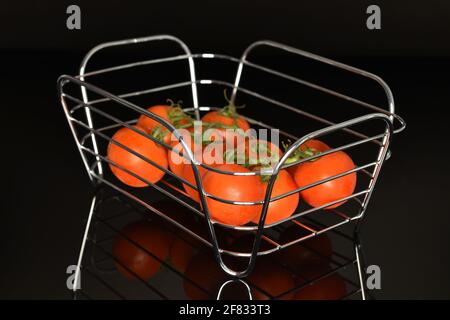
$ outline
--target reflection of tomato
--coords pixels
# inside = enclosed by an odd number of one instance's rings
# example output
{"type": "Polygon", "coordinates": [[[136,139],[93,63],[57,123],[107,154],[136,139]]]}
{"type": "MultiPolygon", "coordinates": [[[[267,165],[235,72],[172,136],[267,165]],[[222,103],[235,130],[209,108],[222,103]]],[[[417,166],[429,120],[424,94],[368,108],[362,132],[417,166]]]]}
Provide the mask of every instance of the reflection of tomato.
{"type": "Polygon", "coordinates": [[[219,269],[217,262],[208,255],[202,254],[193,256],[186,269],[183,284],[184,290],[186,295],[189,299],[198,300],[210,299],[216,296],[219,288],[225,278],[225,274],[219,269]],[[188,281],[189,278],[192,282],[188,281]]]}
{"type": "Polygon", "coordinates": [[[314,282],[304,287],[295,293],[294,298],[296,300],[337,300],[342,298],[346,295],[347,291],[345,281],[338,274],[334,273],[314,282]]]}
{"type": "MultiPolygon", "coordinates": [[[[112,139],[134,151],[146,158],[153,161],[164,168],[168,168],[167,154],[165,149],[150,139],[128,128],[122,128],[113,135],[112,139]]],[[[165,172],[161,170],[121,147],[111,142],[108,144],[107,155],[108,159],[152,183],[156,183],[164,176],[165,172]]],[[[143,187],[148,185],[139,179],[111,164],[110,165],[111,170],[116,177],[124,183],[130,186],[137,187],[143,187]]],[[[140,130],[142,128],[134,127],[140,130]]]]}
{"type": "Polygon", "coordinates": [[[281,266],[266,259],[260,259],[256,264],[255,268],[248,278],[249,282],[259,289],[252,288],[253,299],[258,300],[266,300],[282,295],[279,299],[285,300],[289,300],[293,298],[293,293],[283,294],[295,287],[295,282],[291,273],[281,266]],[[263,293],[262,291],[266,292],[267,294],[263,293]]]}
{"type": "MultiPolygon", "coordinates": [[[[326,234],[322,234],[306,240],[292,245],[282,250],[277,254],[281,262],[297,270],[301,271],[305,266],[314,265],[327,262],[331,256],[333,251],[331,242],[326,234]]],[[[280,238],[280,243],[287,243],[305,235],[301,235],[296,231],[300,228],[297,226],[293,226],[284,231],[280,238]]]]}
{"type": "MultiPolygon", "coordinates": [[[[180,237],[174,237],[174,240],[170,249],[170,262],[174,268],[181,272],[185,271],[190,261],[195,254],[196,253],[196,249],[193,244],[189,243],[184,239],[180,237]]],[[[196,241],[195,244],[197,245],[199,241],[196,241]]]]}
{"type": "MultiPolygon", "coordinates": [[[[353,161],[346,153],[339,151],[321,157],[312,161],[307,161],[297,166],[294,173],[294,178],[298,187],[303,187],[308,185],[355,168],[353,161]]],[[[352,173],[299,192],[306,202],[313,207],[318,207],[339,199],[352,195],[356,186],[357,173],[352,173]]],[[[326,207],[326,209],[331,209],[337,207],[345,202],[345,201],[326,207]]]]}
{"type": "MultiPolygon", "coordinates": [[[[291,216],[295,211],[298,205],[299,201],[299,196],[298,192],[278,200],[270,202],[267,213],[266,217],[265,224],[270,224],[291,216]]],[[[297,188],[295,182],[289,173],[282,169],[279,173],[273,186],[271,198],[284,194],[297,188]]],[[[252,221],[257,224],[259,223],[260,213],[252,221]]],[[[264,195],[267,188],[267,183],[264,181],[263,186],[264,195]]]]}
{"type": "Polygon", "coordinates": [[[118,271],[124,276],[129,279],[135,279],[137,276],[146,281],[156,274],[160,268],[161,263],[150,254],[152,254],[164,261],[168,256],[171,243],[171,238],[169,234],[162,229],[159,225],[152,222],[144,221],[139,221],[128,225],[120,233],[124,236],[118,235],[114,242],[112,251],[113,255],[116,260],[116,266],[118,271]],[[129,239],[137,244],[136,245],[128,240],[129,239]]]}
{"type": "MultiPolygon", "coordinates": [[[[236,201],[249,201],[247,202],[261,201],[263,196],[263,189],[261,179],[257,176],[236,176],[217,173],[210,170],[203,178],[203,184],[204,190],[208,193],[225,200],[236,201]]],[[[212,218],[223,223],[233,225],[242,225],[251,221],[254,217],[260,213],[261,205],[238,205],[225,203],[208,197],[207,204],[212,218]]],[[[225,164],[215,167],[220,170],[231,172],[252,172],[241,165],[234,164],[225,164]]]]}

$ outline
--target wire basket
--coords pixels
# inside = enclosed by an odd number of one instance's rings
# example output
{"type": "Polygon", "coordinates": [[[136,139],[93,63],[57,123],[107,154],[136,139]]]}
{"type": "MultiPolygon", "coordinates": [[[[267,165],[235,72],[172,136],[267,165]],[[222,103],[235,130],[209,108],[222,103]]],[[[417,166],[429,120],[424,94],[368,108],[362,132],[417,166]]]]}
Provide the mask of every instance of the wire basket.
{"type": "MultiPolygon", "coordinates": [[[[89,178],[95,186],[107,185],[152,211],[196,239],[213,248],[218,264],[228,275],[241,278],[249,275],[255,264],[256,257],[270,254],[354,221],[357,230],[363,218],[384,161],[390,157],[390,143],[393,135],[405,129],[405,122],[396,114],[393,96],[387,84],[376,75],[305,51],[270,41],[259,41],[250,45],[238,59],[227,55],[209,53],[193,54],[181,40],[169,35],[160,35],[101,44],[91,50],[82,61],[79,75],[75,77],[64,75],[58,79],[58,88],[63,108],[89,178]],[[216,109],[214,99],[225,88],[231,92],[231,101],[245,102],[247,106],[242,112],[244,118],[256,128],[278,129],[282,139],[294,141],[273,168],[264,174],[270,176],[264,199],[254,202],[242,202],[219,199],[203,189],[199,171],[200,167],[226,175],[261,175],[258,171],[247,173],[226,172],[197,161],[177,129],[170,123],[145,109],[149,104],[167,97],[191,97],[184,111],[192,113],[197,121],[206,112],[216,109]],[[176,136],[183,149],[183,155],[189,159],[195,176],[195,185],[112,139],[113,134],[120,128],[126,127],[170,150],[173,147],[132,126],[142,114],[158,122],[176,136]],[[345,150],[357,163],[355,168],[275,197],[271,196],[273,187],[280,170],[336,152],[345,150]],[[269,203],[318,185],[354,173],[358,176],[358,184],[352,195],[315,207],[301,203],[296,212],[289,217],[270,224],[265,224],[269,203]],[[303,72],[296,62],[300,58],[313,63],[315,68],[329,67],[327,75],[344,72],[382,87],[388,107],[383,108],[342,92],[293,75],[292,73],[303,72]],[[113,165],[158,191],[161,196],[172,200],[203,219],[206,226],[205,230],[192,230],[178,217],[172,213],[159,210],[153,206],[147,188],[132,188],[123,184],[111,174],[109,167],[113,165]],[[233,205],[262,205],[259,223],[240,226],[227,225],[212,219],[207,204],[208,197],[233,205]],[[110,142],[115,144],[165,172],[163,179],[155,184],[108,159],[105,149],[110,142]],[[148,58],[147,54],[158,54],[157,50],[145,50],[146,58],[139,57],[137,62],[108,65],[106,57],[100,60],[98,52],[159,43],[181,49],[181,54],[148,58]],[[285,162],[305,142],[314,138],[326,139],[334,148],[292,163],[285,162]],[[236,251],[225,248],[217,235],[221,232],[251,234],[255,238],[250,250],[236,251]],[[246,268],[236,271],[224,262],[224,255],[248,258],[246,268]],[[199,191],[200,204],[189,198],[182,188],[183,183],[199,191]],[[297,237],[281,241],[279,235],[292,225],[299,229],[297,237]],[[340,104],[336,119],[327,119],[332,104],[330,99],[340,104]],[[267,49],[270,53],[261,58],[262,63],[250,61],[249,57],[267,49]],[[294,59],[285,72],[270,65],[294,59]],[[283,120],[299,119],[300,126],[283,127],[283,120]],[[299,101],[308,101],[307,94],[317,99],[311,102],[312,107],[298,106],[299,101]],[[92,71],[86,69],[95,57],[102,67],[92,71]],[[257,116],[250,116],[252,106],[257,106],[257,116]],[[346,203],[332,210],[325,208],[342,203],[346,203]],[[287,101],[289,96],[294,97],[294,102],[287,101]]],[[[89,215],[79,259],[80,264],[91,220],[89,215]]],[[[128,50],[122,56],[131,56],[128,50]]]]}

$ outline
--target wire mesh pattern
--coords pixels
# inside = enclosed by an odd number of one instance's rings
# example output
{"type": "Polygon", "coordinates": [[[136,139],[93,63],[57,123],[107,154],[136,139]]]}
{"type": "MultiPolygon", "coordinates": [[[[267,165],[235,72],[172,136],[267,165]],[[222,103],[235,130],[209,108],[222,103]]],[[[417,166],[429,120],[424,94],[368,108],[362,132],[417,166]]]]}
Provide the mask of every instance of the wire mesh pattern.
{"type": "MultiPolygon", "coordinates": [[[[228,275],[241,278],[249,276],[255,265],[256,257],[272,254],[323,234],[349,223],[356,225],[362,220],[384,161],[390,156],[390,142],[393,134],[405,129],[405,122],[396,114],[393,96],[387,84],[378,76],[356,68],[297,49],[270,41],[260,41],[250,45],[239,59],[227,55],[215,54],[192,54],[187,46],[180,40],[172,36],[162,35],[101,44],[90,51],[84,59],[78,76],[61,76],[57,82],[63,108],[87,172],[94,185],[107,185],[146,208],[202,244],[212,248],[219,265],[228,275]],[[266,121],[245,115],[245,119],[256,128],[278,129],[282,139],[294,140],[277,164],[267,173],[270,177],[264,198],[260,201],[242,202],[218,198],[204,190],[199,172],[200,168],[226,175],[261,175],[259,171],[245,172],[227,172],[197,161],[186,142],[176,128],[164,119],[146,110],[147,103],[165,96],[189,96],[192,100],[184,110],[199,120],[205,112],[218,109],[212,104],[200,102],[199,97],[211,96],[225,88],[232,92],[231,101],[251,101],[269,108],[257,114],[261,116],[275,114],[279,111],[287,117],[301,117],[305,123],[311,123],[313,130],[300,133],[275,126],[266,121]],[[249,56],[262,47],[319,63],[372,81],[383,89],[387,99],[387,107],[383,108],[346,94],[249,60],[249,56]],[[125,127],[169,150],[176,152],[172,146],[163,142],[133,126],[140,115],[149,117],[171,132],[179,141],[183,149],[180,155],[188,159],[194,173],[195,185],[112,138],[117,129],[125,127]],[[277,196],[272,196],[273,187],[280,171],[339,151],[349,152],[359,160],[355,168],[277,196]],[[357,189],[349,196],[315,207],[300,204],[295,213],[289,217],[270,224],[265,224],[269,203],[350,174],[358,174],[357,189]],[[252,71],[257,73],[258,84],[262,82],[261,77],[266,76],[281,83],[271,88],[276,90],[280,86],[304,87],[322,96],[329,96],[343,103],[351,104],[358,112],[338,121],[331,121],[318,113],[319,106],[312,111],[273,97],[271,92],[261,92],[251,88],[256,85],[249,75],[252,71]],[[93,57],[101,51],[112,48],[153,43],[172,43],[182,49],[182,54],[149,59],[87,71],[87,67],[93,57]],[[208,197],[232,205],[262,205],[259,223],[240,226],[227,225],[211,218],[207,202],[208,197]],[[153,183],[108,158],[106,154],[106,146],[111,143],[116,145],[164,172],[165,176],[157,183],[153,183]],[[121,88],[133,82],[126,79],[122,72],[136,72],[142,68],[154,67],[169,71],[172,64],[176,65],[177,75],[183,74],[179,70],[187,70],[188,78],[175,82],[169,79],[155,85],[137,90],[132,87],[127,91],[121,88]],[[202,220],[206,227],[199,230],[193,230],[169,213],[154,206],[148,196],[150,188],[158,191],[160,195],[183,207],[202,220]],[[316,138],[337,141],[334,148],[292,163],[286,161],[303,143],[316,138]],[[219,233],[237,233],[253,235],[253,240],[248,251],[238,251],[228,248],[220,242],[219,233]],[[111,173],[108,167],[116,167],[151,187],[144,190],[128,187],[120,183],[111,173]],[[198,67],[204,63],[226,65],[226,70],[237,70],[233,78],[200,74],[198,67]],[[225,257],[235,257],[248,258],[248,263],[238,270],[227,265],[225,257]],[[297,236],[281,242],[279,235],[291,226],[297,228],[297,236]],[[191,200],[182,187],[183,183],[199,192],[200,203],[191,200]],[[107,91],[99,84],[106,79],[116,79],[121,86],[107,91]],[[324,209],[345,201],[344,205],[332,210],[324,209]],[[320,215],[325,217],[320,225],[313,223],[320,215]]],[[[79,265],[83,256],[92,216],[89,216],[80,254],[79,265]]],[[[209,71],[215,68],[204,68],[209,71]]]]}
{"type": "MultiPolygon", "coordinates": [[[[227,277],[216,264],[211,249],[205,246],[201,246],[187,233],[180,233],[178,229],[154,213],[150,213],[121,194],[107,189],[100,189],[93,198],[92,220],[81,265],[81,288],[74,292],[74,299],[267,299],[280,299],[284,300],[301,299],[359,299],[366,296],[365,288],[360,282],[360,276],[364,275],[364,267],[358,243],[347,234],[349,230],[334,229],[329,235],[323,235],[307,241],[293,245],[290,252],[281,256],[271,255],[262,258],[251,277],[238,282],[233,278],[227,277]],[[125,231],[127,225],[148,221],[167,231],[173,239],[171,245],[178,241],[183,246],[177,246],[180,250],[172,250],[171,256],[164,260],[155,255],[155,251],[145,248],[145,240],[133,239],[125,231]],[[143,273],[133,272],[133,267],[121,258],[113,249],[114,243],[122,239],[145,252],[149,259],[154,259],[160,266],[160,270],[151,277],[146,277],[143,273]],[[176,263],[178,256],[185,256],[190,253],[187,266],[176,263]],[[291,279],[287,285],[277,288],[276,282],[291,279]],[[206,272],[213,276],[205,278],[199,275],[206,272]],[[191,271],[203,266],[197,273],[191,271]],[[264,274],[264,281],[259,277],[264,274]]],[[[158,200],[153,204],[160,207],[171,206],[170,202],[158,200]]],[[[200,220],[190,214],[190,225],[200,224],[200,220]]],[[[242,242],[241,237],[232,239],[234,243],[251,244],[251,240],[242,242]]],[[[319,220],[310,222],[320,225],[319,220]]],[[[185,209],[183,213],[189,214],[189,210],[185,209]]]]}

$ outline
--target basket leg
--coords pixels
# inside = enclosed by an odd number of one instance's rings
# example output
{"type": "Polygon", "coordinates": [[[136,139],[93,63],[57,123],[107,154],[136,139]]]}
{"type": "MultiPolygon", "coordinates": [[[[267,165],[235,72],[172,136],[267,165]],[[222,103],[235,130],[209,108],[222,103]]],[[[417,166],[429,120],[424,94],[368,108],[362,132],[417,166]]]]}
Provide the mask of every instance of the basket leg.
{"type": "Polygon", "coordinates": [[[81,268],[85,247],[87,240],[89,232],[93,214],[95,210],[96,206],[97,199],[97,195],[94,195],[92,199],[92,200],[88,217],[83,237],[81,246],[77,263],[77,267],[75,273],[73,291],[75,293],[77,289],[77,284],[79,283],[81,268]]]}
{"type": "Polygon", "coordinates": [[[356,233],[354,238],[355,240],[354,244],[355,248],[355,253],[357,265],[359,279],[361,290],[361,295],[363,300],[367,300],[366,287],[365,285],[366,283],[365,260],[362,251],[362,245],[361,245],[358,233],[356,233]]]}
{"type": "Polygon", "coordinates": [[[222,292],[225,287],[231,283],[233,283],[237,282],[242,283],[245,287],[247,291],[249,298],[249,300],[253,300],[252,293],[251,295],[251,290],[248,284],[244,281],[240,279],[232,279],[223,283],[220,288],[217,295],[217,299],[215,300],[221,300],[221,298],[222,292]]]}

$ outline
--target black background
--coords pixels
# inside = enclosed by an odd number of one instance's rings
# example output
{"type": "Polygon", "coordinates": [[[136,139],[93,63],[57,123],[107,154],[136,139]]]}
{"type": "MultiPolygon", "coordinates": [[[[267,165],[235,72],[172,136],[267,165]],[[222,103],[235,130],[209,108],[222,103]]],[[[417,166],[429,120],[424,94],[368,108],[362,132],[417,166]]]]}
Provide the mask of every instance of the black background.
{"type": "Polygon", "coordinates": [[[366,9],[372,1],[232,1],[69,1],[28,1],[2,2],[0,12],[0,40],[2,102],[1,111],[2,126],[3,190],[0,242],[0,298],[71,298],[65,286],[65,267],[75,263],[92,192],[62,112],[56,93],[56,79],[61,74],[75,74],[84,53],[97,43],[125,38],[164,33],[176,35],[188,43],[194,53],[204,51],[237,54],[251,42],[265,38],[288,44],[367,69],[383,77],[394,91],[398,112],[408,123],[407,131],[395,139],[394,156],[385,166],[370,206],[363,237],[368,263],[381,265],[382,271],[382,290],[376,295],[381,298],[448,298],[450,294],[450,214],[447,203],[450,192],[448,162],[448,119],[450,48],[450,4],[445,1],[376,1],[382,11],[382,30],[370,31],[365,27],[366,9]],[[82,12],[82,30],[67,31],[65,9],[70,4],[79,4],[82,12]]]}

